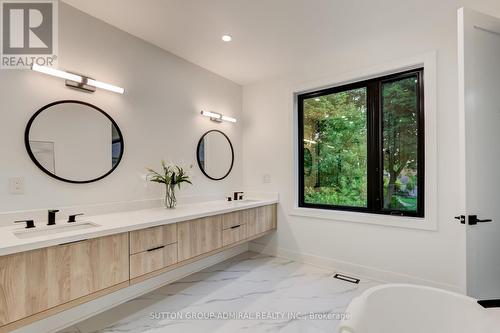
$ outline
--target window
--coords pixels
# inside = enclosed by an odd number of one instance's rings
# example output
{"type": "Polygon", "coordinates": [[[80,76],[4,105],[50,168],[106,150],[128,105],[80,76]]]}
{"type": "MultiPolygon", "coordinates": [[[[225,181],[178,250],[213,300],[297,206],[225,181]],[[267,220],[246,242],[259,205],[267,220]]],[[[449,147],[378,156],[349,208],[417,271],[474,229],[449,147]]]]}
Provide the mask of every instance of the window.
{"type": "Polygon", "coordinates": [[[351,84],[298,95],[299,207],[355,211],[372,213],[424,217],[424,150],[423,69],[411,71],[351,84]]]}

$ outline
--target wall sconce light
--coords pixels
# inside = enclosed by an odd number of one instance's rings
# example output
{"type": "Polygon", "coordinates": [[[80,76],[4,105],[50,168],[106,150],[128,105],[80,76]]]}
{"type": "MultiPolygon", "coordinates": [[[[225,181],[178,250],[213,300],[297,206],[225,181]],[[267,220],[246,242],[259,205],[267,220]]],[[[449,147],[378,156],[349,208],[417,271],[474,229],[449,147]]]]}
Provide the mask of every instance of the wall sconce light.
{"type": "Polygon", "coordinates": [[[95,92],[97,87],[98,88],[106,90],[120,94],[124,94],[124,88],[123,88],[99,81],[80,75],[44,66],[33,64],[32,70],[35,71],[53,76],[61,78],[66,80],[65,85],[72,88],[87,92],[95,92]]]}
{"type": "Polygon", "coordinates": [[[235,123],[238,121],[235,118],[223,115],[222,114],[210,111],[201,111],[201,114],[206,117],[209,117],[211,121],[220,122],[225,121],[235,123]]]}

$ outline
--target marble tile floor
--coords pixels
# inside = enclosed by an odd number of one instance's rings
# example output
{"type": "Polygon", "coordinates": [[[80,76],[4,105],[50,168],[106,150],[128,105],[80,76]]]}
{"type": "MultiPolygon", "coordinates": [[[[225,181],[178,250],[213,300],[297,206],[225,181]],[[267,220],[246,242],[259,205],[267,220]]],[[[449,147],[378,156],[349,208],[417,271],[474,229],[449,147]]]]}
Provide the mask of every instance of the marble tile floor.
{"type": "Polygon", "coordinates": [[[378,282],[362,280],[358,285],[333,279],[333,272],[325,269],[285,259],[249,252],[240,255],[182,279],[75,325],[58,333],[88,333],[92,332],[113,333],[154,333],[167,332],[171,333],[247,332],[335,332],[339,321],[350,301],[368,288],[375,286],[378,282]]]}

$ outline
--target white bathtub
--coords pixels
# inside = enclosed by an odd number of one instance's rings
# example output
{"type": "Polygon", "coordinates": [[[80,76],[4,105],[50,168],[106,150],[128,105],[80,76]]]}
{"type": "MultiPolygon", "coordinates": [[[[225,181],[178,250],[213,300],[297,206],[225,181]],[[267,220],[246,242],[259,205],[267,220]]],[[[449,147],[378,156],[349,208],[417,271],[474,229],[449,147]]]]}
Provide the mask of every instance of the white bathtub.
{"type": "Polygon", "coordinates": [[[339,328],[339,333],[496,333],[500,332],[500,312],[490,309],[484,309],[472,298],[444,290],[428,287],[404,284],[388,284],[369,289],[352,301],[346,311],[349,317],[341,322],[339,328]]]}

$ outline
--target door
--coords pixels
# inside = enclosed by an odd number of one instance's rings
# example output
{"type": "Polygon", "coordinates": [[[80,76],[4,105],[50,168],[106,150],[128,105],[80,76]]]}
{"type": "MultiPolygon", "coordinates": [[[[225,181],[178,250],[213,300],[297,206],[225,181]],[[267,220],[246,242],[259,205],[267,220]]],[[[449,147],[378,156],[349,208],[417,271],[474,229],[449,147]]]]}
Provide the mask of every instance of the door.
{"type": "Polygon", "coordinates": [[[463,144],[465,187],[464,197],[465,211],[467,277],[467,294],[478,299],[500,299],[500,19],[482,14],[466,9],[460,9],[458,14],[459,30],[459,104],[462,117],[462,127],[464,131],[463,144]]]}

